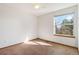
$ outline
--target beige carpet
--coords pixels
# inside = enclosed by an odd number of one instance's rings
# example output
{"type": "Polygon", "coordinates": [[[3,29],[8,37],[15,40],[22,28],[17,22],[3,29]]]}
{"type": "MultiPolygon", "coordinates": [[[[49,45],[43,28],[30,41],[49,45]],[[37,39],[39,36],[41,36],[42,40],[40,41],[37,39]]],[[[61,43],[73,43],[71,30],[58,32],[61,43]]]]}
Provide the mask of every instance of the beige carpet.
{"type": "Polygon", "coordinates": [[[48,42],[47,42],[43,40],[36,39],[36,40],[29,41],[21,44],[19,44],[12,46],[6,48],[0,49],[0,55],[77,55],[78,53],[78,49],[76,48],[74,48],[66,46],[59,44],[48,42]]]}

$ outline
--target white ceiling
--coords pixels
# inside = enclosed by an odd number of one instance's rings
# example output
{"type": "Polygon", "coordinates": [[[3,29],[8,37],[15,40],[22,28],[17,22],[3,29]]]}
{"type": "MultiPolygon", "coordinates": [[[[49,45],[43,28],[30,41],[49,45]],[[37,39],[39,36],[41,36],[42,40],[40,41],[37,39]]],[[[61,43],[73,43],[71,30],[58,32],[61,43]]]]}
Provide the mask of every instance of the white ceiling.
{"type": "Polygon", "coordinates": [[[63,8],[69,7],[77,4],[73,3],[39,3],[42,7],[38,9],[35,9],[34,7],[34,3],[15,3],[17,4],[13,3],[9,3],[11,4],[8,3],[6,4],[0,4],[1,7],[1,5],[9,7],[13,7],[19,10],[19,11],[31,13],[37,16],[42,15],[46,13],[52,12],[63,8]]]}

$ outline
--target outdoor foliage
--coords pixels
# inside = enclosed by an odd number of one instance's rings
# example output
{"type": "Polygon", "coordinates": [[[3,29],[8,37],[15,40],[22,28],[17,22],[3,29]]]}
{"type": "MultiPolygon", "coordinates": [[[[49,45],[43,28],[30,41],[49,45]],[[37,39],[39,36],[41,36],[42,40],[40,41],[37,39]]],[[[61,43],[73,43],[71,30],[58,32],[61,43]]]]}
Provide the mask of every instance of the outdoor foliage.
{"type": "Polygon", "coordinates": [[[63,17],[57,16],[61,18],[58,19],[58,18],[55,20],[59,20],[62,22],[59,24],[58,25],[56,21],[56,24],[55,22],[56,34],[62,34],[69,35],[73,35],[73,17],[70,15],[68,15],[72,17],[70,20],[69,18],[69,20],[65,18],[66,19],[60,20],[60,19],[63,17]]]}

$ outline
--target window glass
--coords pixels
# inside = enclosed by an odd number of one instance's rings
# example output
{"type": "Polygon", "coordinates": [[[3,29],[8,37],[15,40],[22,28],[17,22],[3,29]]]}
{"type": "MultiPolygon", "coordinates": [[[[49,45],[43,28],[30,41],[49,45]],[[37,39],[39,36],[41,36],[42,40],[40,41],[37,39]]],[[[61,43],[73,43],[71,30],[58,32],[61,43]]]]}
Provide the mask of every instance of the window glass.
{"type": "Polygon", "coordinates": [[[55,33],[58,34],[71,35],[73,35],[73,26],[74,14],[72,13],[70,14],[68,14],[56,16],[54,17],[55,19],[55,33]]]}

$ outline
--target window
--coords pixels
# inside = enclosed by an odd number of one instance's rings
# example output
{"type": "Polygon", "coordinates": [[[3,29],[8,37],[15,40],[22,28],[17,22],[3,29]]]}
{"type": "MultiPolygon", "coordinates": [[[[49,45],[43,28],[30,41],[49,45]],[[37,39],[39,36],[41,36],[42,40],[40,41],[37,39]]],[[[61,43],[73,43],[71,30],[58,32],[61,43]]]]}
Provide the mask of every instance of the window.
{"type": "Polygon", "coordinates": [[[66,36],[73,36],[74,34],[73,35],[73,30],[74,18],[74,13],[69,13],[71,14],[67,14],[56,16],[54,17],[55,21],[55,34],[66,36]]]}

